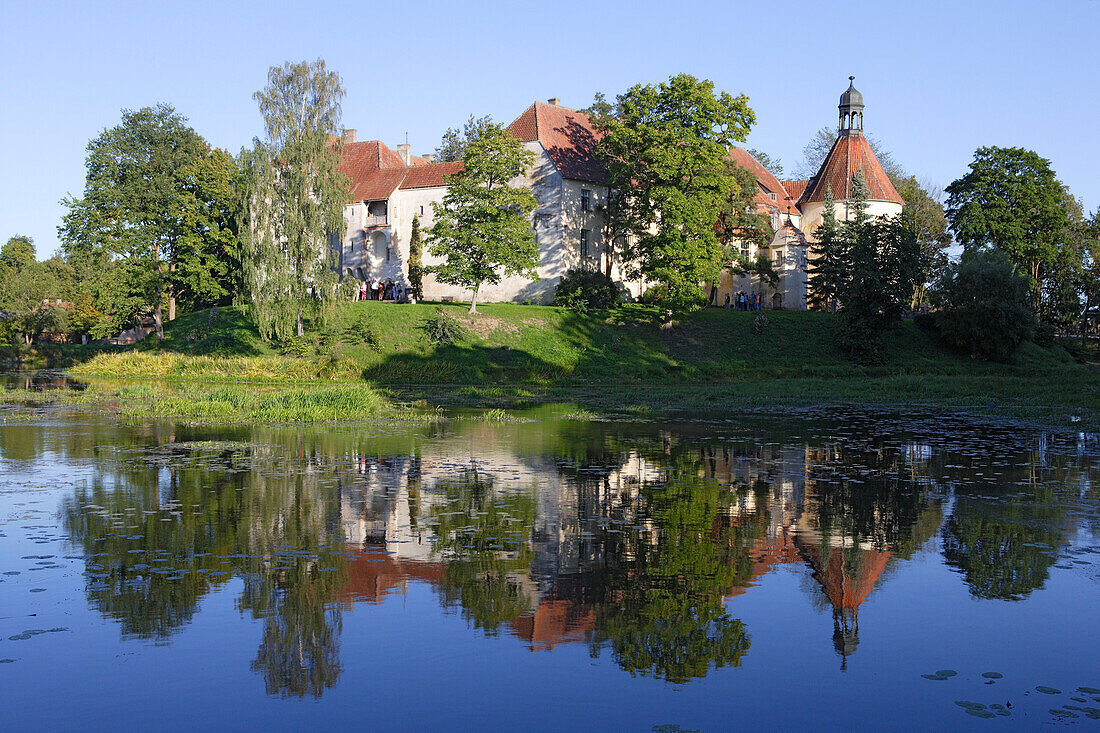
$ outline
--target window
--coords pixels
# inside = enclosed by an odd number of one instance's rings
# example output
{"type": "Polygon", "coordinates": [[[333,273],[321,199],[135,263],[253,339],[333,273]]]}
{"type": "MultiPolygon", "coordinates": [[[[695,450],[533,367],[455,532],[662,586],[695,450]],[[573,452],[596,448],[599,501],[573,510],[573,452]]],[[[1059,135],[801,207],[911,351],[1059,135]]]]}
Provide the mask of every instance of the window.
{"type": "Polygon", "coordinates": [[[783,265],[784,259],[784,254],[782,250],[776,250],[774,254],[774,265],[779,266],[783,265]]]}
{"type": "Polygon", "coordinates": [[[424,215],[425,211],[424,207],[422,204],[419,208],[419,215],[422,216],[424,215]]]}
{"type": "Polygon", "coordinates": [[[770,192],[769,191],[768,196],[768,197],[770,201],[775,202],[777,201],[777,194],[770,192]]]}
{"type": "Polygon", "coordinates": [[[589,230],[583,228],[580,232],[580,255],[582,260],[587,260],[589,257],[589,230]]]}
{"type": "Polygon", "coordinates": [[[740,250],[742,258],[747,261],[750,257],[750,246],[748,242],[743,241],[740,246],[740,250]]]}
{"type": "Polygon", "coordinates": [[[581,208],[582,212],[591,212],[591,191],[582,188],[581,195],[581,208]]]}

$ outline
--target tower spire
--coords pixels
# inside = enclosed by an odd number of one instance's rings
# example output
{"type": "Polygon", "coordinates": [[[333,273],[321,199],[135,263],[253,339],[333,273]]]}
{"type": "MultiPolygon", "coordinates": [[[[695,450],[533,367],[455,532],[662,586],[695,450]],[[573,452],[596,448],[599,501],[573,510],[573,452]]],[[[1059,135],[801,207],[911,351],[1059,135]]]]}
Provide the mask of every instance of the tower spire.
{"type": "Polygon", "coordinates": [[[840,134],[861,134],[863,127],[863,113],[864,107],[863,96],[854,86],[854,76],[849,76],[850,84],[847,90],[841,95],[838,107],[839,111],[839,119],[838,130],[840,134]]]}

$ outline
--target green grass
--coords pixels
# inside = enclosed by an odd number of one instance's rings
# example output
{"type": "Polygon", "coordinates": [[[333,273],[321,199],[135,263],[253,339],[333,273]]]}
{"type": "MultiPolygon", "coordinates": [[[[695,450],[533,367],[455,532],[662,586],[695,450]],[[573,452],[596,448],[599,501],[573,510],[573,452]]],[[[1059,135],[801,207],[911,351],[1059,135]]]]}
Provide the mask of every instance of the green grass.
{"type": "Polygon", "coordinates": [[[123,383],[92,381],[87,389],[82,391],[59,390],[30,394],[13,390],[0,392],[0,402],[38,408],[47,402],[64,406],[107,411],[123,418],[178,418],[204,422],[316,423],[389,420],[418,421],[432,416],[429,412],[394,402],[369,386],[361,384],[328,385],[293,387],[220,384],[216,385],[190,382],[171,385],[151,382],[123,383]]]}
{"type": "Polygon", "coordinates": [[[323,354],[304,358],[284,356],[262,341],[241,310],[228,309],[186,315],[167,325],[165,340],[158,346],[150,340],[123,352],[98,354],[72,370],[74,374],[190,381],[243,382],[358,382],[431,403],[470,404],[502,408],[554,399],[602,409],[689,409],[851,403],[943,406],[1011,416],[1032,416],[1061,423],[1078,416],[1094,425],[1100,412],[1100,367],[1075,363],[1063,349],[1024,344],[1013,364],[990,364],[955,355],[934,337],[905,321],[891,336],[888,359],[872,368],[852,363],[834,346],[835,315],[809,312],[766,312],[770,324],[760,335],[753,332],[755,314],[713,309],[694,314],[668,330],[659,327],[656,308],[634,305],[604,316],[582,316],[554,307],[489,304],[479,306],[480,315],[471,318],[462,304],[397,305],[366,302],[341,304],[323,329],[333,335],[325,342],[319,324],[306,337],[323,344],[323,354]],[[421,325],[440,308],[464,325],[466,337],[450,345],[432,345],[421,325]],[[376,336],[373,342],[363,341],[363,323],[376,336]]]}

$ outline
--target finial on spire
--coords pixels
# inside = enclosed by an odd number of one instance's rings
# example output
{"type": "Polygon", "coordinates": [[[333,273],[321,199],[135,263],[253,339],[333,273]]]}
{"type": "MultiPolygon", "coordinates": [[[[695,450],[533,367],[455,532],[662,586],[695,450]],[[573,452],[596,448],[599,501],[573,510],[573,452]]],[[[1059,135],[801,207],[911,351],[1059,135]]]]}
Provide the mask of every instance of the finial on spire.
{"type": "Polygon", "coordinates": [[[854,75],[849,75],[850,85],[854,85],[854,75]]]}

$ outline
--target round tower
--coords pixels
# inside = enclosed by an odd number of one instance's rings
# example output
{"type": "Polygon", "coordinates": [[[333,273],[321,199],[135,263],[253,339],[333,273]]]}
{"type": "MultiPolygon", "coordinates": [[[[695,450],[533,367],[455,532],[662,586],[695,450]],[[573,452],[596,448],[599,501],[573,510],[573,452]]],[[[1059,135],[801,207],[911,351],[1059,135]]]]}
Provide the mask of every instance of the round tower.
{"type": "Polygon", "coordinates": [[[841,95],[838,107],[839,111],[839,121],[838,130],[841,134],[847,133],[861,133],[863,126],[863,117],[864,109],[863,96],[854,86],[854,76],[849,76],[850,84],[847,90],[841,95]]]}

